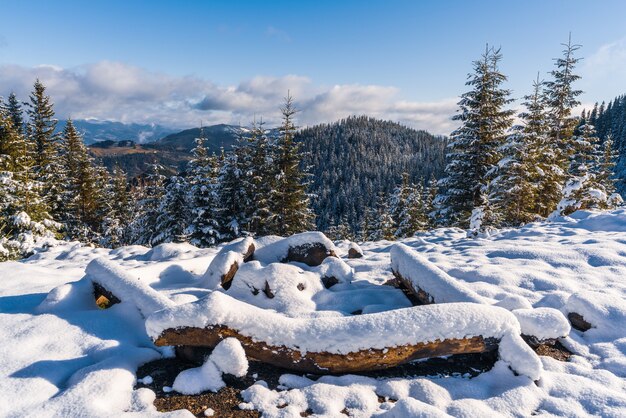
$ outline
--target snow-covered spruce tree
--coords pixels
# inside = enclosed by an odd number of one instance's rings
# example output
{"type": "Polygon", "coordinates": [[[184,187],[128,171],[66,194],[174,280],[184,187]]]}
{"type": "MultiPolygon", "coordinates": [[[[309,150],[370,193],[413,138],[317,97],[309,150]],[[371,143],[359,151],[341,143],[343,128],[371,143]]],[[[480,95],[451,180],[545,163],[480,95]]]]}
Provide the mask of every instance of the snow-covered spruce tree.
{"type": "Polygon", "coordinates": [[[252,186],[250,189],[250,202],[251,206],[250,221],[250,232],[255,235],[267,235],[273,233],[272,226],[276,224],[275,214],[272,212],[271,203],[272,193],[274,189],[276,178],[276,168],[274,165],[274,147],[268,138],[262,121],[259,123],[255,123],[252,128],[251,159],[250,175],[246,179],[246,183],[252,186]]]}
{"type": "Polygon", "coordinates": [[[28,255],[36,246],[45,245],[48,240],[54,237],[56,230],[61,226],[52,220],[47,212],[47,208],[40,194],[40,183],[32,179],[32,154],[29,150],[31,144],[24,137],[21,133],[14,129],[13,122],[4,111],[0,109],[0,261],[22,257],[28,255]]]}
{"type": "Polygon", "coordinates": [[[357,238],[360,242],[364,242],[373,240],[376,232],[375,228],[376,218],[377,215],[376,210],[369,207],[365,207],[358,230],[357,238]]]}
{"type": "Polygon", "coordinates": [[[23,109],[22,104],[16,97],[15,93],[11,92],[7,99],[6,103],[0,103],[0,105],[5,113],[6,116],[8,116],[12,123],[15,130],[19,133],[23,133],[24,127],[24,113],[23,109]]]}
{"type": "Polygon", "coordinates": [[[554,174],[558,176],[549,182],[545,182],[541,191],[546,211],[540,214],[544,216],[554,210],[564,194],[554,190],[556,183],[562,187],[569,180],[568,170],[574,149],[573,140],[574,131],[578,123],[578,118],[572,115],[572,109],[580,104],[578,97],[583,91],[573,89],[573,84],[581,77],[573,73],[580,58],[574,57],[575,52],[582,46],[573,44],[569,35],[568,43],[564,44],[563,57],[556,59],[555,68],[551,72],[552,79],[545,83],[545,90],[548,112],[549,142],[552,149],[550,162],[546,155],[546,164],[561,168],[560,173],[555,167],[554,174]]]}
{"type": "Polygon", "coordinates": [[[598,183],[602,185],[607,196],[609,196],[609,204],[615,206],[621,204],[621,197],[616,194],[616,185],[617,181],[615,173],[615,168],[620,155],[614,145],[612,134],[609,133],[603,143],[602,155],[599,159],[596,169],[596,179],[598,183]]]}
{"type": "Polygon", "coordinates": [[[154,246],[162,243],[173,242],[187,242],[189,237],[189,225],[191,217],[191,213],[188,198],[188,186],[184,178],[180,176],[171,176],[165,184],[165,192],[159,204],[159,213],[156,220],[156,227],[155,234],[152,238],[150,244],[154,246]]]}
{"type": "Polygon", "coordinates": [[[424,213],[428,222],[428,226],[433,228],[439,225],[439,205],[437,201],[438,189],[437,184],[437,180],[432,173],[426,188],[424,190],[423,199],[424,213]]]}
{"type": "Polygon", "coordinates": [[[140,245],[152,245],[153,238],[158,234],[157,228],[157,219],[160,213],[160,204],[162,199],[165,179],[165,176],[161,174],[164,170],[162,166],[156,163],[150,164],[148,172],[143,185],[136,193],[141,198],[138,202],[138,210],[131,225],[132,243],[140,245]]]}
{"type": "Polygon", "coordinates": [[[377,194],[376,203],[376,210],[372,228],[373,231],[368,240],[377,241],[384,239],[387,240],[395,240],[395,232],[397,228],[389,207],[390,196],[386,193],[381,191],[377,194]]]}
{"type": "Polygon", "coordinates": [[[274,164],[276,171],[273,189],[271,194],[269,207],[274,219],[271,229],[275,234],[284,236],[313,229],[314,215],[309,205],[309,197],[307,193],[308,175],[300,166],[301,161],[300,144],[293,139],[297,128],[294,124],[293,118],[296,112],[292,97],[288,94],[281,109],[282,117],[282,124],[279,129],[281,134],[277,140],[274,156],[274,164]]]}
{"type": "Polygon", "coordinates": [[[442,205],[443,223],[468,228],[472,211],[484,204],[483,198],[492,176],[496,165],[501,159],[501,147],[505,140],[507,131],[512,124],[513,111],[505,108],[511,102],[510,91],[500,87],[508,78],[498,70],[498,64],[501,59],[500,49],[487,48],[481,59],[473,63],[474,70],[465,84],[472,87],[470,91],[463,94],[459,102],[460,112],[453,118],[461,122],[461,126],[452,133],[448,148],[445,176],[440,183],[444,191],[438,200],[442,205]]]}
{"type": "Polygon", "coordinates": [[[548,129],[545,111],[545,98],[542,91],[542,82],[537,78],[533,85],[533,93],[524,97],[524,104],[526,111],[519,114],[522,124],[515,126],[501,149],[503,157],[496,168],[496,176],[492,183],[491,199],[501,217],[503,224],[507,226],[517,226],[534,220],[545,206],[544,199],[546,191],[554,192],[559,190],[558,177],[561,171],[559,167],[553,165],[554,150],[549,146],[548,137],[548,129]]]}
{"type": "Polygon", "coordinates": [[[104,215],[102,222],[102,236],[101,243],[104,247],[113,248],[130,244],[131,241],[129,228],[133,218],[133,207],[126,174],[121,168],[115,167],[112,174],[110,192],[110,211],[104,215]]]}
{"type": "Polygon", "coordinates": [[[244,228],[248,221],[245,216],[249,206],[249,199],[242,184],[243,165],[241,155],[244,151],[243,148],[245,139],[243,131],[240,129],[238,136],[237,143],[232,152],[226,155],[222,154],[221,158],[222,162],[220,169],[218,181],[218,193],[220,205],[219,222],[221,229],[220,233],[223,241],[228,241],[247,234],[244,228]]]}
{"type": "Polygon", "coordinates": [[[425,229],[428,223],[425,215],[423,201],[423,187],[421,183],[417,185],[410,182],[408,173],[403,173],[402,178],[402,183],[394,189],[391,197],[390,206],[391,213],[394,223],[397,227],[394,233],[395,238],[401,238],[413,236],[417,231],[425,229]]]}
{"type": "Polygon", "coordinates": [[[37,78],[30,96],[27,110],[28,120],[26,127],[28,139],[34,143],[33,151],[34,169],[35,179],[42,184],[42,193],[52,216],[56,217],[62,213],[61,205],[62,201],[62,186],[66,180],[62,178],[62,173],[57,156],[59,151],[58,136],[54,133],[57,123],[51,99],[46,93],[46,88],[37,78]]]}
{"type": "Polygon", "coordinates": [[[217,155],[209,155],[203,130],[202,129],[199,137],[195,139],[196,147],[192,150],[193,158],[189,164],[189,179],[188,179],[191,204],[190,240],[192,244],[201,247],[207,247],[215,245],[219,242],[220,238],[218,184],[219,169],[217,155]]]}
{"type": "Polygon", "coordinates": [[[96,242],[99,238],[103,211],[101,206],[105,203],[103,197],[107,190],[108,185],[100,181],[100,175],[92,158],[88,153],[81,136],[76,129],[72,120],[68,119],[59,143],[59,161],[56,165],[60,171],[56,174],[57,178],[63,179],[64,183],[60,184],[60,201],[57,205],[60,220],[64,225],[65,238],[79,240],[83,242],[96,242]]]}
{"type": "Polygon", "coordinates": [[[569,172],[570,176],[563,192],[563,197],[557,207],[555,215],[568,215],[579,209],[609,209],[622,202],[620,197],[613,195],[614,184],[610,179],[614,165],[615,157],[610,149],[611,143],[607,149],[602,150],[599,139],[596,135],[595,128],[589,124],[584,124],[578,128],[578,134],[574,136],[572,143],[573,152],[571,159],[569,172]]]}

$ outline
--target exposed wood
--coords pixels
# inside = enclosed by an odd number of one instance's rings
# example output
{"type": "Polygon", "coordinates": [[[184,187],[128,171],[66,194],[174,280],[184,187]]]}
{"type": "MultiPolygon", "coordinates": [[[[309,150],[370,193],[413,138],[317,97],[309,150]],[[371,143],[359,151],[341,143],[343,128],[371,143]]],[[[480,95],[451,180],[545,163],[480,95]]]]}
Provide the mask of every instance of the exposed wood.
{"type": "Polygon", "coordinates": [[[232,284],[232,281],[235,275],[238,270],[239,266],[238,262],[234,261],[231,265],[229,269],[226,273],[221,276],[221,284],[224,289],[228,290],[232,284]]]}
{"type": "Polygon", "coordinates": [[[247,262],[253,259],[255,248],[255,247],[254,243],[250,243],[250,244],[244,253],[242,253],[243,258],[244,262],[247,262]]]}
{"type": "Polygon", "coordinates": [[[96,305],[102,309],[106,309],[116,304],[121,302],[121,300],[110,292],[97,282],[93,282],[93,292],[96,305]]]}
{"type": "Polygon", "coordinates": [[[350,248],[348,252],[348,258],[351,259],[355,259],[362,258],[363,256],[363,254],[356,249],[354,248],[350,248]]]}
{"type": "Polygon", "coordinates": [[[305,244],[298,246],[289,248],[287,256],[282,262],[299,262],[304,263],[310,266],[317,266],[321,264],[326,257],[337,257],[334,251],[326,247],[323,243],[315,242],[316,243],[305,244]]]}
{"type": "Polygon", "coordinates": [[[325,276],[321,278],[322,283],[326,289],[328,289],[335,285],[339,283],[339,281],[336,277],[332,276],[329,277],[325,276]]]}
{"type": "Polygon", "coordinates": [[[574,328],[580,331],[584,332],[592,328],[592,324],[591,324],[584,319],[582,315],[581,315],[577,313],[572,312],[568,313],[568,318],[573,328],[574,328]]]}
{"type": "MultiPolygon", "coordinates": [[[[233,262],[226,273],[221,276],[221,284],[224,289],[228,290],[232,284],[232,281],[236,274],[239,268],[239,264],[237,262],[233,262]]],[[[250,243],[250,244],[245,251],[241,253],[244,262],[250,261],[253,257],[255,249],[254,243],[250,243]]]]}
{"type": "Polygon", "coordinates": [[[435,301],[433,297],[418,286],[413,285],[412,281],[406,279],[398,272],[391,270],[401,285],[403,287],[409,291],[417,300],[417,304],[412,300],[413,305],[423,305],[435,303],[435,301]]]}
{"type": "MultiPolygon", "coordinates": [[[[298,350],[282,346],[272,346],[243,335],[237,331],[224,326],[213,326],[205,328],[188,327],[176,329],[167,329],[156,339],[155,344],[160,346],[214,347],[222,340],[229,337],[237,338],[241,343],[248,357],[268,364],[300,372],[322,374],[346,373],[379,370],[388,368],[419,359],[444,356],[465,353],[480,353],[495,350],[498,344],[497,339],[477,337],[420,343],[382,349],[369,349],[343,355],[324,352],[309,352],[303,353],[298,350]]],[[[178,349],[182,353],[194,351],[187,349],[178,349]]]]}

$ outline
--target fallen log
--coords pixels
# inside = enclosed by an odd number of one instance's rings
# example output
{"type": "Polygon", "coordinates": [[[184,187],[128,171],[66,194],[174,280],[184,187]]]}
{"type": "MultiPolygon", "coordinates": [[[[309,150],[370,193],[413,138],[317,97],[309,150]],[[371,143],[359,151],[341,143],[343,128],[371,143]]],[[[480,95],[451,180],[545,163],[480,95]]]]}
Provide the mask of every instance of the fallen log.
{"type": "Polygon", "coordinates": [[[201,279],[202,286],[210,288],[214,288],[220,285],[225,289],[229,289],[236,274],[241,264],[250,261],[253,257],[255,250],[255,245],[252,238],[248,237],[244,239],[224,246],[215,256],[201,279]]]}
{"type": "Polygon", "coordinates": [[[153,313],[146,321],[146,331],[158,346],[172,345],[181,347],[178,352],[193,351],[184,347],[213,347],[224,338],[233,337],[239,340],[250,358],[295,371],[321,374],[328,373],[345,373],[385,369],[418,359],[466,353],[481,353],[498,349],[499,358],[509,363],[513,370],[537,380],[541,372],[541,363],[536,355],[521,338],[519,323],[513,314],[503,308],[472,303],[454,303],[412,307],[383,312],[351,316],[304,318],[289,317],[245,303],[221,292],[213,292],[202,299],[153,313]]]}
{"type": "Polygon", "coordinates": [[[344,354],[321,352],[303,352],[283,346],[274,346],[253,339],[225,326],[210,326],[205,328],[189,327],[165,330],[155,341],[156,346],[183,346],[176,351],[183,354],[187,359],[196,359],[193,351],[188,347],[199,347],[212,348],[225,338],[234,337],[240,341],[248,357],[275,366],[300,372],[319,374],[337,374],[381,370],[409,362],[414,360],[459,354],[482,353],[497,350],[499,340],[491,338],[476,337],[419,343],[381,349],[370,349],[344,354]]]}
{"type": "Polygon", "coordinates": [[[164,295],[160,293],[138,278],[132,275],[119,265],[113,261],[103,258],[98,258],[91,261],[86,268],[86,274],[88,279],[93,283],[95,303],[102,308],[107,308],[117,303],[123,302],[132,304],[138,308],[144,317],[146,317],[156,311],[174,306],[174,303],[164,295]]]}

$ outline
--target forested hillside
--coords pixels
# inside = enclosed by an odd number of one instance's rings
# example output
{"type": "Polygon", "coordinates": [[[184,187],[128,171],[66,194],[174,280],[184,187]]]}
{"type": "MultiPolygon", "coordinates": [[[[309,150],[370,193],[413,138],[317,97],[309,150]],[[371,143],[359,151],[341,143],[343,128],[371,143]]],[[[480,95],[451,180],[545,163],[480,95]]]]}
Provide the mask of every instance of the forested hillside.
{"type": "Polygon", "coordinates": [[[582,119],[588,120],[590,124],[595,126],[599,137],[603,141],[611,137],[619,154],[615,170],[616,177],[618,181],[616,185],[619,193],[624,197],[626,196],[626,163],[626,93],[611,100],[607,106],[605,102],[598,104],[597,102],[592,110],[583,112],[582,119]]]}
{"type": "Polygon", "coordinates": [[[326,230],[333,225],[348,224],[354,231],[358,231],[365,211],[376,206],[379,194],[388,195],[401,181],[403,172],[409,173],[409,181],[423,184],[434,174],[437,178],[443,172],[446,142],[443,137],[436,137],[424,131],[418,131],[393,122],[362,116],[352,117],[330,124],[323,124],[301,130],[297,136],[305,151],[304,164],[310,166],[312,202],[313,209],[317,216],[317,227],[321,230],[326,230]]]}

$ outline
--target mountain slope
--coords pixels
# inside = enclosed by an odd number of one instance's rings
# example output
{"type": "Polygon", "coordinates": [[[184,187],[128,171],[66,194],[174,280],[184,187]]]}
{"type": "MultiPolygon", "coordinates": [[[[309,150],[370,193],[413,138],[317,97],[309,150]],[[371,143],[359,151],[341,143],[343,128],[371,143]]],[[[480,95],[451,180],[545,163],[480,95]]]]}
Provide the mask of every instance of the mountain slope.
{"type": "Polygon", "coordinates": [[[306,153],[305,165],[310,166],[313,175],[311,192],[316,196],[312,199],[314,211],[317,215],[317,228],[325,230],[334,223],[338,223],[343,218],[356,230],[366,207],[374,207],[377,193],[381,192],[388,193],[399,183],[403,172],[408,172],[414,182],[429,178],[432,173],[437,177],[443,172],[446,142],[444,138],[432,135],[424,131],[418,131],[393,122],[361,116],[348,118],[331,124],[322,124],[302,130],[297,136],[306,153]]]}
{"type": "MultiPolygon", "coordinates": [[[[154,124],[138,124],[136,123],[126,124],[119,122],[92,120],[73,120],[74,125],[83,136],[84,142],[88,145],[107,140],[117,141],[128,140],[141,144],[153,142],[171,133],[176,132],[176,129],[166,127],[154,124]]],[[[57,132],[61,132],[65,126],[66,120],[60,120],[57,125],[57,132]]]]}

